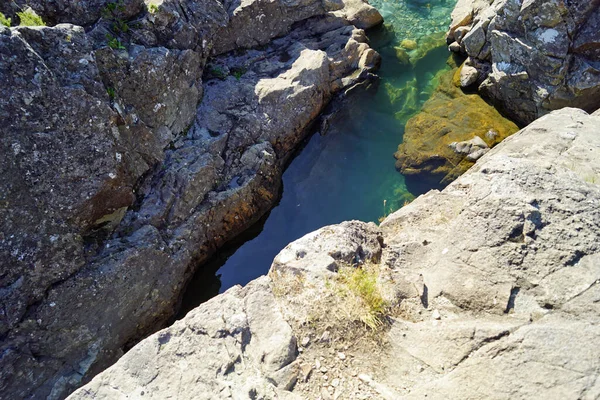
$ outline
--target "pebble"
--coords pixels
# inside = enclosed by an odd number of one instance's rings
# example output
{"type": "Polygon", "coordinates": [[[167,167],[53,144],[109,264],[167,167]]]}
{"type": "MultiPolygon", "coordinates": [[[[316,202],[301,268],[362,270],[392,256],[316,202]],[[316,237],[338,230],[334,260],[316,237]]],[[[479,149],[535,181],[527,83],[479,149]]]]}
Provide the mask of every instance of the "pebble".
{"type": "Polygon", "coordinates": [[[323,400],[332,400],[332,397],[328,391],[324,386],[322,389],[321,387],[321,393],[320,393],[323,400]]]}
{"type": "Polygon", "coordinates": [[[313,369],[311,365],[305,364],[301,366],[301,371],[303,378],[304,376],[304,381],[308,381],[313,369]]]}
{"type": "Polygon", "coordinates": [[[321,363],[319,359],[316,359],[315,361],[315,365],[316,369],[320,369],[321,367],[321,363]]]}
{"type": "Polygon", "coordinates": [[[325,373],[329,372],[328,371],[328,369],[324,366],[320,368],[320,372],[325,373]]]}
{"type": "Polygon", "coordinates": [[[360,380],[366,383],[370,383],[372,380],[372,379],[369,375],[365,374],[359,374],[358,377],[360,380]]]}
{"type": "Polygon", "coordinates": [[[440,320],[441,319],[441,315],[439,311],[436,309],[435,309],[432,314],[432,318],[436,320],[440,320]]]}
{"type": "Polygon", "coordinates": [[[334,378],[331,383],[331,386],[335,387],[339,386],[340,380],[338,378],[334,378]]]}
{"type": "Polygon", "coordinates": [[[303,347],[307,347],[310,342],[310,338],[307,336],[305,337],[301,340],[301,344],[303,347]]]}
{"type": "Polygon", "coordinates": [[[346,359],[346,355],[344,353],[340,352],[338,352],[338,357],[340,360],[344,360],[346,359]]]}

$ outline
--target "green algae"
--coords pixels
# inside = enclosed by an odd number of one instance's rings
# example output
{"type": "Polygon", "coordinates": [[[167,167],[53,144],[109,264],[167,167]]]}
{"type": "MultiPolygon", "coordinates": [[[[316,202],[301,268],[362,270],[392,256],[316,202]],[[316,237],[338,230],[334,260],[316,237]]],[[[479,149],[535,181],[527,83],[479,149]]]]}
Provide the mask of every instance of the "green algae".
{"type": "Polygon", "coordinates": [[[430,98],[423,106],[421,110],[407,122],[403,141],[395,154],[397,161],[396,166],[405,175],[428,175],[436,177],[442,184],[447,184],[458,177],[474,164],[465,155],[456,152],[451,148],[450,143],[468,141],[478,136],[491,148],[507,137],[518,131],[518,127],[512,122],[505,118],[493,107],[476,94],[466,94],[455,84],[460,72],[460,68],[448,71],[444,71],[438,74],[439,84],[430,98]]]}

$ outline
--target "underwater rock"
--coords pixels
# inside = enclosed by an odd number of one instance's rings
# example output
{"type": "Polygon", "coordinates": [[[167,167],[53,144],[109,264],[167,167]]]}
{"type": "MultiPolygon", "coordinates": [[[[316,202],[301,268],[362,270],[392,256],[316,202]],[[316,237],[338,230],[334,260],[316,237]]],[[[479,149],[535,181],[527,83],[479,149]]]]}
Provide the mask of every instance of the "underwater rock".
{"type": "Polygon", "coordinates": [[[409,65],[411,64],[411,60],[410,56],[406,50],[406,49],[402,47],[396,46],[394,49],[396,53],[396,58],[401,65],[409,65]]]}
{"type": "Polygon", "coordinates": [[[501,116],[499,112],[475,94],[464,94],[454,82],[459,74],[459,69],[447,72],[443,72],[440,77],[440,84],[431,97],[423,106],[420,112],[408,121],[405,130],[403,141],[394,155],[397,160],[396,167],[404,175],[436,181],[443,185],[455,179],[473,165],[473,157],[467,157],[469,153],[457,152],[450,146],[453,142],[465,142],[479,136],[490,148],[518,130],[515,124],[501,116]],[[497,132],[497,135],[485,135],[490,131],[497,132]]]}
{"type": "Polygon", "coordinates": [[[411,39],[405,39],[401,41],[400,46],[405,49],[408,50],[414,50],[416,49],[418,45],[416,41],[411,39]]]}
{"type": "Polygon", "coordinates": [[[386,81],[385,87],[392,105],[399,106],[400,111],[395,113],[395,118],[402,122],[404,124],[413,115],[419,110],[419,97],[417,79],[413,78],[412,80],[406,82],[404,87],[396,87],[386,81]]]}
{"type": "Polygon", "coordinates": [[[465,88],[473,84],[478,80],[479,74],[478,70],[472,66],[468,65],[463,65],[460,70],[460,87],[465,88]]]}
{"type": "Polygon", "coordinates": [[[421,59],[425,57],[430,52],[440,47],[445,46],[446,42],[445,37],[445,33],[440,31],[420,37],[417,41],[418,45],[415,50],[409,52],[410,57],[410,61],[413,66],[421,59]]]}

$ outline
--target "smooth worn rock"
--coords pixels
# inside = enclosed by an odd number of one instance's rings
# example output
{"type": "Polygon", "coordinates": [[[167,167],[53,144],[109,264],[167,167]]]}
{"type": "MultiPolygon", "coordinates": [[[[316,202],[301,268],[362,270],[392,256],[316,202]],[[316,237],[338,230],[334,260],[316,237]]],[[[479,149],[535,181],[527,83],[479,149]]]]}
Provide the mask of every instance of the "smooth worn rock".
{"type": "Polygon", "coordinates": [[[517,126],[501,116],[499,112],[475,94],[464,94],[453,82],[461,80],[464,66],[455,71],[443,72],[440,78],[440,84],[431,97],[423,106],[420,112],[408,120],[402,142],[394,155],[397,160],[396,168],[410,179],[420,180],[424,178],[429,180],[435,185],[444,185],[455,179],[472,166],[474,161],[482,155],[485,150],[471,152],[455,151],[454,143],[469,141],[476,137],[488,146],[492,147],[518,130],[517,126]],[[492,130],[496,135],[487,135],[492,130]]]}
{"type": "Polygon", "coordinates": [[[579,1],[567,2],[534,0],[530,1],[497,0],[488,2],[479,0],[460,0],[453,13],[453,22],[447,35],[449,41],[456,40],[462,51],[480,63],[475,66],[483,77],[479,90],[517,122],[526,124],[552,110],[567,106],[580,107],[591,113],[600,105],[600,70],[598,65],[599,49],[598,24],[600,20],[600,4],[595,1],[589,2],[579,1]],[[468,33],[456,35],[462,29],[470,29],[468,33]]]}
{"type": "Polygon", "coordinates": [[[334,14],[347,20],[359,29],[368,29],[374,27],[383,23],[383,18],[376,8],[368,4],[368,2],[364,0],[343,0],[344,8],[338,11],[334,12],[334,14]]]}
{"type": "MultiPolygon", "coordinates": [[[[577,109],[564,109],[546,115],[489,151],[476,165],[441,192],[432,191],[387,217],[380,226],[354,221],[322,228],[288,245],[275,259],[268,277],[261,277],[243,289],[236,287],[198,307],[179,322],[141,342],[113,366],[75,393],[71,398],[136,398],[142,395],[164,398],[168,387],[181,398],[247,397],[285,398],[284,387],[300,398],[348,394],[349,398],[396,399],[490,398],[505,399],[554,398],[595,398],[598,392],[597,377],[600,366],[599,289],[600,275],[600,136],[600,118],[577,109]],[[342,346],[349,331],[338,332],[335,312],[326,306],[350,300],[336,285],[337,267],[377,270],[377,290],[387,290],[389,325],[377,332],[388,343],[381,350],[353,348],[350,368],[332,346],[342,346]],[[295,337],[313,326],[328,338],[311,344],[310,352],[324,345],[318,353],[295,352],[295,337]],[[303,372],[302,381],[289,385],[301,371],[311,371],[314,366],[320,373],[303,372]]],[[[367,346],[375,336],[366,335],[360,345],[367,346]]]]}
{"type": "Polygon", "coordinates": [[[471,85],[477,82],[479,75],[477,69],[472,66],[466,65],[462,65],[460,72],[460,86],[463,88],[469,87],[471,85]]]}
{"type": "Polygon", "coordinates": [[[244,288],[234,287],[218,298],[204,304],[170,327],[149,337],[125,355],[118,363],[95,378],[85,387],[72,394],[68,399],[92,399],[137,398],[162,399],[174,396],[179,399],[243,398],[265,398],[298,399],[292,394],[285,391],[285,382],[296,380],[298,372],[293,363],[296,356],[296,340],[289,325],[285,322],[269,286],[267,277],[253,282],[244,288]]]}

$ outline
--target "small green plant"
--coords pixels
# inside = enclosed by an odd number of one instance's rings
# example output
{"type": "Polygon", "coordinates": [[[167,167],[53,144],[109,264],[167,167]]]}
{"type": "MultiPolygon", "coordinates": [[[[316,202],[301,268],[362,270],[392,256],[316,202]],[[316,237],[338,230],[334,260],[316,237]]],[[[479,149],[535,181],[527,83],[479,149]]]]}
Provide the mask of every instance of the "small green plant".
{"type": "Polygon", "coordinates": [[[154,13],[158,12],[158,6],[155,4],[149,4],[148,7],[148,11],[153,14],[156,14],[154,13]]]}
{"type": "Polygon", "coordinates": [[[2,13],[0,13],[0,25],[3,25],[9,27],[11,26],[11,22],[12,22],[10,18],[4,17],[6,16],[2,13]]]}
{"type": "Polygon", "coordinates": [[[21,12],[16,13],[19,18],[20,22],[19,26],[46,26],[46,25],[40,16],[31,8],[27,7],[21,12]]]}
{"type": "Polygon", "coordinates": [[[107,43],[110,48],[120,50],[124,50],[126,49],[118,38],[111,36],[113,35],[107,34],[106,37],[108,41],[107,43]]]}
{"type": "Polygon", "coordinates": [[[231,70],[232,75],[238,80],[247,72],[246,69],[242,68],[236,68],[231,70]]]}
{"type": "Polygon", "coordinates": [[[108,86],[106,90],[108,95],[111,100],[114,100],[115,96],[115,92],[114,88],[108,86]]]}
{"type": "Polygon", "coordinates": [[[112,30],[116,33],[127,33],[129,30],[129,26],[127,22],[121,19],[115,19],[111,26],[112,30]]]}
{"type": "Polygon", "coordinates": [[[106,18],[107,19],[112,19],[116,18],[119,14],[124,12],[126,11],[125,6],[124,6],[122,1],[116,1],[118,2],[113,2],[107,3],[101,12],[102,17],[106,18]]]}
{"type": "Polygon", "coordinates": [[[218,66],[211,65],[209,68],[209,72],[216,77],[220,79],[225,79],[227,76],[227,72],[226,74],[225,70],[218,66]]]}

